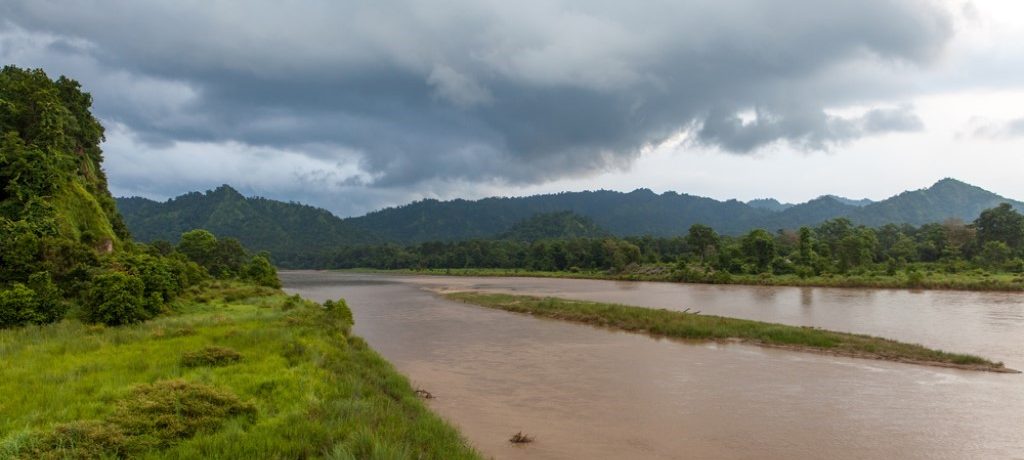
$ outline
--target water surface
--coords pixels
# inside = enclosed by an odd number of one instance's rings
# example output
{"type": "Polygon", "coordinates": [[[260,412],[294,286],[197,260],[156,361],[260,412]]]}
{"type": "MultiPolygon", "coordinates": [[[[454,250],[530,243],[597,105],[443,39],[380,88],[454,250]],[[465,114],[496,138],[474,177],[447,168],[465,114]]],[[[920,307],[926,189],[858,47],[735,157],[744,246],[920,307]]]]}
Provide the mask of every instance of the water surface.
{"type": "Polygon", "coordinates": [[[1021,294],[924,291],[721,286],[530,278],[429,277],[310,272],[281,272],[287,289],[315,300],[346,297],[356,318],[355,330],[417,385],[436,395],[430,406],[457,426],[484,455],[501,458],[1024,458],[1024,378],[1020,375],[993,374],[767,349],[743,345],[690,344],[464,305],[439,298],[426,288],[476,289],[616,302],[651,307],[700,310],[705,313],[874,334],[1004,361],[1011,367],[1024,368],[1024,298],[1021,294]],[[506,440],[519,430],[537,437],[535,444],[512,446],[506,440]]]}

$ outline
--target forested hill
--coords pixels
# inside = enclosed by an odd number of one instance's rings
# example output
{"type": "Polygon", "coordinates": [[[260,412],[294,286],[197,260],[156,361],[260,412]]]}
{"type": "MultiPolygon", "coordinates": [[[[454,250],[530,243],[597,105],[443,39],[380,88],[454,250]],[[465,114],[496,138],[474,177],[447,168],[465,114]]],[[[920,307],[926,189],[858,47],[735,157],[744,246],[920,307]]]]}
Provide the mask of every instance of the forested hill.
{"type": "Polygon", "coordinates": [[[552,239],[593,238],[611,236],[610,232],[596,225],[591,219],[569,211],[536,214],[532,217],[514,224],[510,230],[500,235],[501,239],[529,242],[552,239]]]}
{"type": "Polygon", "coordinates": [[[193,228],[205,228],[222,235],[236,237],[252,249],[276,252],[299,252],[332,246],[385,242],[408,244],[429,241],[452,241],[479,238],[496,238],[511,232],[514,226],[540,214],[568,212],[590,219],[596,227],[619,236],[642,235],[667,236],[683,234],[694,223],[706,224],[723,234],[740,234],[754,228],[776,229],[815,225],[835,217],[849,217],[854,223],[877,226],[889,223],[925,224],[953,218],[971,221],[983,210],[1007,201],[1018,209],[1024,209],[1024,204],[953,179],[943,179],[928,189],[906,192],[882,201],[866,204],[831,196],[825,196],[800,204],[786,207],[754,206],[734,200],[723,201],[672,192],[657,194],[644,188],[627,193],[611,191],[570,192],[515,198],[488,198],[480,200],[425,200],[398,207],[385,209],[354,218],[340,219],[323,210],[299,204],[245,197],[226,185],[204,194],[195,192],[161,203],[141,198],[122,198],[117,201],[129,227],[140,240],[166,239],[173,241],[181,232],[193,228]]]}
{"type": "Polygon", "coordinates": [[[284,202],[261,198],[245,197],[231,187],[225,185],[205,193],[193,192],[162,203],[138,197],[118,198],[118,206],[135,237],[142,241],[164,240],[173,242],[185,231],[200,228],[208,230],[220,236],[235,238],[251,250],[267,250],[274,254],[298,252],[336,246],[380,242],[350,222],[339,218],[325,210],[293,202],[284,202]]]}

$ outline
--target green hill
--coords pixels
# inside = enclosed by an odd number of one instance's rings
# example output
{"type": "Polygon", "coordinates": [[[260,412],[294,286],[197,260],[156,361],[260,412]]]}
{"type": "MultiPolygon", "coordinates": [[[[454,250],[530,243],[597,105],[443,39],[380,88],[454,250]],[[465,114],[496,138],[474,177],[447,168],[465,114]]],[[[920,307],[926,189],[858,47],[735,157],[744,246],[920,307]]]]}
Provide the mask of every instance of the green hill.
{"type": "Polygon", "coordinates": [[[332,247],[382,243],[411,244],[433,241],[447,242],[506,237],[527,240],[577,234],[596,237],[606,233],[617,236],[675,236],[684,234],[692,224],[707,224],[723,235],[739,235],[757,227],[772,231],[817,225],[829,219],[847,216],[853,223],[879,227],[887,223],[921,225],[950,219],[973,220],[982,211],[1005,201],[1022,210],[1024,204],[953,179],[944,179],[929,188],[900,194],[882,201],[853,200],[827,195],[796,205],[782,205],[773,199],[756,200],[750,204],[732,200],[724,201],[673,192],[658,194],[644,188],[627,193],[604,190],[538,195],[528,197],[441,201],[430,199],[372,212],[364,216],[341,219],[324,210],[300,204],[244,196],[226,185],[205,193],[190,193],[162,203],[142,198],[118,198],[118,204],[132,232],[142,241],[161,239],[174,241],[182,231],[200,227],[241,240],[251,250],[270,250],[278,262],[287,261],[288,266],[302,266],[305,256],[332,247]]]}
{"type": "Polygon", "coordinates": [[[235,238],[252,250],[266,250],[276,255],[290,254],[312,248],[367,243],[376,241],[368,233],[322,209],[296,203],[289,203],[260,198],[246,198],[230,186],[224,185],[206,193],[193,192],[162,203],[138,197],[118,199],[118,205],[135,236],[142,241],[164,240],[175,242],[183,232],[199,228],[208,230],[220,236],[235,238]]]}
{"type": "Polygon", "coordinates": [[[611,234],[598,226],[591,219],[569,211],[550,213],[540,213],[515,224],[506,232],[499,236],[499,238],[527,242],[550,239],[591,238],[610,236],[611,234]]]}

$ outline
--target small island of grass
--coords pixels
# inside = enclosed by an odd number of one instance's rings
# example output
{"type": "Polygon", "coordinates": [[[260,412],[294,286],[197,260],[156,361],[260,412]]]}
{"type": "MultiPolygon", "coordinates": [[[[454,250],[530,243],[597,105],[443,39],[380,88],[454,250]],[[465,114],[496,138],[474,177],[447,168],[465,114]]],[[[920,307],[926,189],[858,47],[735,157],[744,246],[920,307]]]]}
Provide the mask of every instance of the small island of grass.
{"type": "Polygon", "coordinates": [[[1006,368],[1002,363],[967,354],[957,354],[872,336],[837,332],[808,327],[801,327],[677,311],[547,297],[541,297],[475,292],[450,292],[443,295],[449,299],[490,308],[647,334],[657,337],[702,341],[735,341],[761,346],[832,354],[842,356],[883,360],[970,370],[1011,373],[1019,372],[1006,368]]]}

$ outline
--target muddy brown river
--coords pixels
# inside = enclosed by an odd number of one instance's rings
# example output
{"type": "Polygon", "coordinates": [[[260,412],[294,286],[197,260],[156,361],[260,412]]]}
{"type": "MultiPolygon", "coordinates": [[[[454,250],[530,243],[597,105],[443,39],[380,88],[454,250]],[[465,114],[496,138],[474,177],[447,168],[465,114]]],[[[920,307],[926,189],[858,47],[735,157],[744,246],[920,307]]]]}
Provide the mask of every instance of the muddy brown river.
{"type": "Polygon", "coordinates": [[[1024,375],[975,372],[769,349],[737,344],[691,344],[465,305],[441,299],[428,289],[456,288],[586,299],[660,308],[700,310],[704,313],[871,334],[1004,361],[1010,367],[1024,370],[1024,294],[1014,293],[726,286],[529,278],[425,277],[286,270],[280,274],[287,290],[317,301],[346,297],[356,320],[355,330],[420,388],[436,395],[428,405],[459,428],[483,455],[499,459],[658,458],[1024,459],[1024,375]],[[536,437],[534,444],[512,445],[507,439],[519,430],[536,437]]]}

